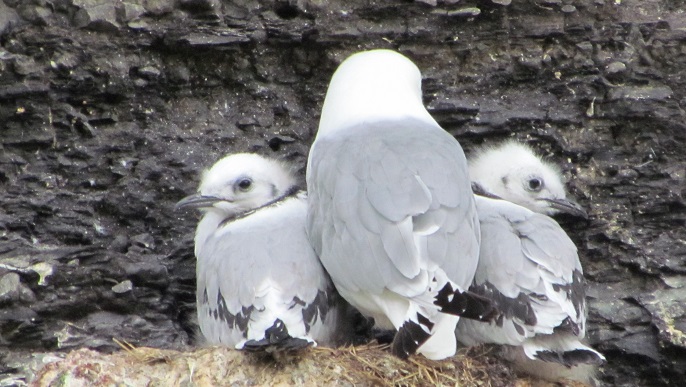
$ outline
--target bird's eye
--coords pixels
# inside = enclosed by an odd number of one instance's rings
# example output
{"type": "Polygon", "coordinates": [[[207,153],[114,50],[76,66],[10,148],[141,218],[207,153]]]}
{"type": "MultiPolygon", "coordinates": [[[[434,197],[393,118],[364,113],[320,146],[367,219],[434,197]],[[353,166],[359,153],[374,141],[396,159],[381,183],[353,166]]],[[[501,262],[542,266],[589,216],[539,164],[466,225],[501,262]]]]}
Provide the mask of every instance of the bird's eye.
{"type": "Polygon", "coordinates": [[[246,178],[241,180],[237,183],[238,188],[243,191],[246,191],[250,189],[252,185],[252,180],[246,178]]]}
{"type": "Polygon", "coordinates": [[[528,189],[532,191],[538,191],[542,189],[543,187],[543,182],[541,179],[537,178],[532,178],[528,180],[528,189]]]}

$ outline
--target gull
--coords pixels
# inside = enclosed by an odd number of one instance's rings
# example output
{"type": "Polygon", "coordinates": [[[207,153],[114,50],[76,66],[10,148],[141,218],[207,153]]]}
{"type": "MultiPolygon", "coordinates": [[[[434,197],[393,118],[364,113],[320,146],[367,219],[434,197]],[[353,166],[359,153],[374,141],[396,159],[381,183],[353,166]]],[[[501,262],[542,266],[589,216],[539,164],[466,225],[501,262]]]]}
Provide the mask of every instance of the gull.
{"type": "Polygon", "coordinates": [[[482,238],[479,262],[473,285],[487,288],[493,296],[529,301],[530,310],[506,310],[499,320],[489,323],[461,320],[456,331],[459,341],[467,345],[491,343],[508,345],[503,355],[524,371],[550,380],[562,378],[591,382],[595,366],[605,361],[604,356],[581,342],[586,332],[585,280],[575,245],[559,225],[545,214],[564,212],[579,216],[587,216],[580,206],[567,198],[559,170],[543,162],[529,147],[508,141],[501,146],[480,151],[470,165],[476,193],[475,197],[482,238]]]}
{"type": "Polygon", "coordinates": [[[403,55],[389,50],[372,50],[352,55],[341,64],[333,75],[323,105],[319,127],[308,158],[307,181],[309,200],[307,231],[311,242],[341,295],[364,315],[373,318],[378,328],[398,330],[391,347],[391,352],[402,359],[418,352],[431,359],[444,359],[456,352],[455,326],[460,316],[481,319],[491,319],[494,311],[489,301],[465,291],[473,281],[478,259],[480,231],[464,154],[458,142],[440,127],[422,105],[421,75],[416,65],[403,55]]]}
{"type": "Polygon", "coordinates": [[[297,187],[295,180],[287,166],[277,161],[254,154],[240,153],[226,156],[204,172],[197,194],[186,197],[177,203],[176,208],[196,208],[205,211],[195,233],[195,254],[197,258],[197,311],[200,330],[208,343],[225,345],[247,350],[294,350],[317,344],[334,345],[342,326],[341,299],[310,245],[305,232],[307,204],[306,194],[297,187]]]}

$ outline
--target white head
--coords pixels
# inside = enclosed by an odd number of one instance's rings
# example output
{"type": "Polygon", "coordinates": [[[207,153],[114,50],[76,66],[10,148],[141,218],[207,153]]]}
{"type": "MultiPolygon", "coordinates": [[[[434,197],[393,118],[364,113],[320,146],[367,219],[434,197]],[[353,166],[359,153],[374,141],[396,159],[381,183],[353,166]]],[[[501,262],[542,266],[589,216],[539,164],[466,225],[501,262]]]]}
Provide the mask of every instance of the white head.
{"type": "Polygon", "coordinates": [[[229,216],[255,209],[285,194],[297,184],[288,168],[283,163],[254,154],[239,153],[227,156],[218,161],[208,170],[204,171],[198,193],[187,197],[177,203],[176,208],[199,208],[217,212],[224,216],[229,216]]]}
{"type": "Polygon", "coordinates": [[[483,189],[504,199],[527,208],[535,212],[550,215],[563,212],[582,217],[587,217],[586,212],[575,202],[567,198],[564,183],[564,178],[558,167],[543,160],[528,146],[512,141],[508,141],[498,146],[480,148],[469,160],[469,171],[472,181],[480,185],[483,189]]]}
{"type": "Polygon", "coordinates": [[[421,74],[416,65],[406,57],[394,51],[381,49],[356,53],[343,61],[332,77],[323,106],[317,136],[318,138],[359,123],[393,119],[401,119],[409,117],[418,118],[437,125],[435,121],[426,110],[423,104],[421,86],[421,74]]]}

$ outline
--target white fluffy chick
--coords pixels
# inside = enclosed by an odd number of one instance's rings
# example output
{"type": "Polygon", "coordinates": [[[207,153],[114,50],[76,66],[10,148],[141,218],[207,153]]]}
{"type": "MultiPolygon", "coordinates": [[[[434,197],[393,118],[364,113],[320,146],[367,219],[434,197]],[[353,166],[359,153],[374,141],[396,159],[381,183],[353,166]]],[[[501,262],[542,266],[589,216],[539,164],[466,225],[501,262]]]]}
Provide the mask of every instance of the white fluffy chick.
{"type": "Polygon", "coordinates": [[[205,211],[195,234],[195,254],[197,258],[197,310],[200,329],[208,343],[232,346],[238,349],[263,350],[300,349],[317,343],[330,345],[342,338],[342,301],[310,245],[305,232],[307,202],[305,193],[299,190],[289,168],[282,163],[253,154],[240,153],[226,156],[205,172],[197,194],[186,197],[177,204],[177,208],[197,208],[205,211]]]}
{"type": "Polygon", "coordinates": [[[513,362],[517,369],[549,380],[569,379],[592,383],[596,366],[606,361],[603,355],[582,343],[586,330],[586,317],[585,282],[576,247],[561,227],[546,214],[565,212],[585,217],[586,213],[577,204],[566,197],[562,177],[558,169],[542,161],[529,147],[512,142],[507,142],[500,146],[485,148],[479,152],[470,166],[481,230],[481,247],[478,266],[472,289],[493,298],[504,309],[501,318],[491,324],[461,319],[457,329],[458,340],[467,345],[486,343],[504,344],[503,356],[513,362]]]}

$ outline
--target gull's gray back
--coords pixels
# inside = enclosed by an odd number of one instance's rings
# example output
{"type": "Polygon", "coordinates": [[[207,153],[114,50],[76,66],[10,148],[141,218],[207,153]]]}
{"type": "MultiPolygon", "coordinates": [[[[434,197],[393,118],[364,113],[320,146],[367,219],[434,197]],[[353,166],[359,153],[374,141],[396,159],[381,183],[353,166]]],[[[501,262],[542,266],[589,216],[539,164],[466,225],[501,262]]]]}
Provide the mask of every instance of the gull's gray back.
{"type": "Polygon", "coordinates": [[[362,289],[380,293],[384,287],[408,295],[425,291],[423,287],[414,288],[411,280],[426,270],[444,269],[450,279],[467,289],[476,269],[479,244],[479,227],[466,168],[466,160],[459,144],[437,125],[416,119],[400,119],[376,123],[362,123],[358,127],[366,133],[359,137],[357,126],[317,140],[311,151],[308,175],[309,206],[307,229],[314,247],[342,292],[362,289]],[[402,237],[408,233],[416,235],[413,241],[402,237]],[[418,254],[430,258],[427,262],[416,258],[418,254]]]}

